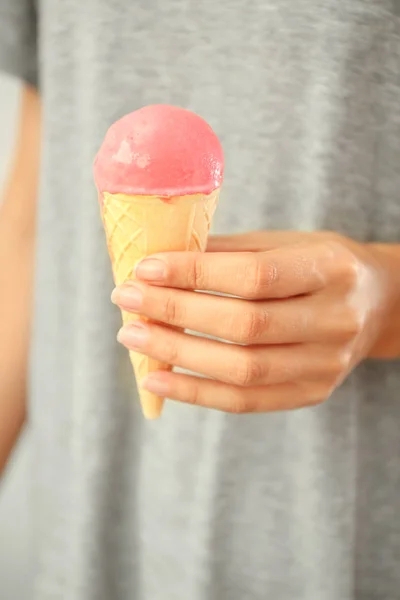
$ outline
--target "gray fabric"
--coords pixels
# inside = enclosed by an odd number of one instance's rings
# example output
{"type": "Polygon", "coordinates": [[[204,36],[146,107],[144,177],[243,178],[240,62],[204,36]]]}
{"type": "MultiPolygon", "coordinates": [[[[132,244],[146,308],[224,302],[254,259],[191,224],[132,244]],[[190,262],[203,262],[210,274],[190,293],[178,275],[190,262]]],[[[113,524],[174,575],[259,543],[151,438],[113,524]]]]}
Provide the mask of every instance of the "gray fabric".
{"type": "MultiPolygon", "coordinates": [[[[43,0],[38,3],[40,77],[44,106],[44,150],[39,213],[35,324],[31,366],[30,421],[35,444],[32,473],[35,568],[32,597],[39,600],[265,600],[397,600],[400,596],[400,372],[398,362],[364,363],[326,405],[288,414],[229,416],[169,402],[161,421],[147,424],[141,417],[128,358],[115,342],[120,316],[109,300],[112,278],[91,173],[91,162],[108,125],[123,114],[151,102],[175,103],[205,116],[220,136],[226,152],[226,180],[214,231],[234,232],[258,228],[334,229],[362,240],[398,241],[400,236],[400,40],[399,2],[388,0],[223,0],[219,2],[187,0],[128,2],[121,0],[43,0]]],[[[32,9],[27,0],[0,0],[0,51],[2,65],[30,81],[34,48],[32,9]]]]}
{"type": "Polygon", "coordinates": [[[30,85],[37,86],[38,82],[37,47],[37,22],[36,15],[35,0],[1,0],[0,5],[0,69],[10,74],[15,75],[21,78],[30,85]]]}

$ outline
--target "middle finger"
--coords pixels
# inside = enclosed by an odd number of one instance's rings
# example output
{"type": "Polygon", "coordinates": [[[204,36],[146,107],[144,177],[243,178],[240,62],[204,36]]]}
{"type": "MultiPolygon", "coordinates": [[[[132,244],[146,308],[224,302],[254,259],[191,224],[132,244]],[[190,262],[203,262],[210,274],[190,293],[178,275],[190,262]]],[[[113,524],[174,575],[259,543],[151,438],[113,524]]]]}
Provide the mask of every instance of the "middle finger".
{"type": "Polygon", "coordinates": [[[123,310],[136,313],[153,320],[177,327],[194,331],[236,343],[252,345],[265,344],[279,344],[325,341],[338,339],[338,318],[342,325],[347,317],[332,311],[321,310],[319,306],[320,301],[318,296],[301,297],[283,300],[251,301],[229,297],[196,292],[157,287],[135,282],[115,289],[112,296],[113,301],[123,310]]]}

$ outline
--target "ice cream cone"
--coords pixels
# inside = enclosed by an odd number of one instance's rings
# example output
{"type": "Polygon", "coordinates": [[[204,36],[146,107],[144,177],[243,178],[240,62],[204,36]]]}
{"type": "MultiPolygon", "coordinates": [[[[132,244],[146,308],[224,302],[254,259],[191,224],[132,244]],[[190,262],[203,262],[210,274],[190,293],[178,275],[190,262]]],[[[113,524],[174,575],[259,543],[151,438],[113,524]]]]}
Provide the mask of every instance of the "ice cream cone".
{"type": "MultiPolygon", "coordinates": [[[[208,123],[196,114],[183,108],[159,104],[143,107],[126,115],[111,125],[106,134],[94,161],[93,169],[115,281],[117,286],[135,278],[135,268],[139,261],[155,253],[177,251],[204,251],[210,226],[222,183],[224,163],[222,147],[218,138],[208,123]]],[[[161,414],[163,399],[140,388],[140,383],[149,373],[160,370],[170,370],[171,366],[134,352],[129,352],[136,376],[144,415],[148,418],[157,418],[161,414]]],[[[127,323],[142,317],[122,311],[123,322],[127,323]]]]}
{"type": "MultiPolygon", "coordinates": [[[[166,199],[156,196],[113,194],[104,191],[100,193],[100,202],[102,209],[102,215],[116,286],[135,278],[135,268],[139,261],[152,254],[170,251],[204,251],[212,218],[218,201],[219,187],[209,194],[196,194],[170,197],[166,199]]],[[[130,356],[138,384],[149,372],[161,370],[171,370],[171,366],[135,352],[130,352],[130,356]]],[[[152,419],[160,416],[164,400],[145,390],[139,389],[143,413],[146,418],[152,419]]],[[[136,315],[122,311],[123,323],[140,318],[136,315]]]]}

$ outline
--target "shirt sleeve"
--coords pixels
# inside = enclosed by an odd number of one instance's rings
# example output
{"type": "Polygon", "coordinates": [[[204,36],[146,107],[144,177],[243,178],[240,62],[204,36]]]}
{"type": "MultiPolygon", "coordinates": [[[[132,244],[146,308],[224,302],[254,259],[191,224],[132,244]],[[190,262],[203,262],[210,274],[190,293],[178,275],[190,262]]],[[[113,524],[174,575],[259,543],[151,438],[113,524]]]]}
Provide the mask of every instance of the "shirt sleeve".
{"type": "Polygon", "coordinates": [[[12,75],[33,86],[38,87],[37,27],[36,0],[0,0],[0,70],[12,75]]]}

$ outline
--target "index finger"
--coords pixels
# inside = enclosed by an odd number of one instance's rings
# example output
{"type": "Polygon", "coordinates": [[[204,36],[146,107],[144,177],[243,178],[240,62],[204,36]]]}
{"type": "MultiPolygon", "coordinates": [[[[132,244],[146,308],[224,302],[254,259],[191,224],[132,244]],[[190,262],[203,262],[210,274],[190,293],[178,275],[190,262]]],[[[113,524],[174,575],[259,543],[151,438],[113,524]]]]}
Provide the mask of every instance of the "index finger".
{"type": "Polygon", "coordinates": [[[252,299],[285,298],[314,292],[325,286],[332,264],[331,253],[320,251],[316,245],[285,247],[267,252],[249,253],[203,253],[179,252],[154,255],[138,264],[136,270],[137,278],[159,285],[183,289],[211,291],[252,299]]]}

